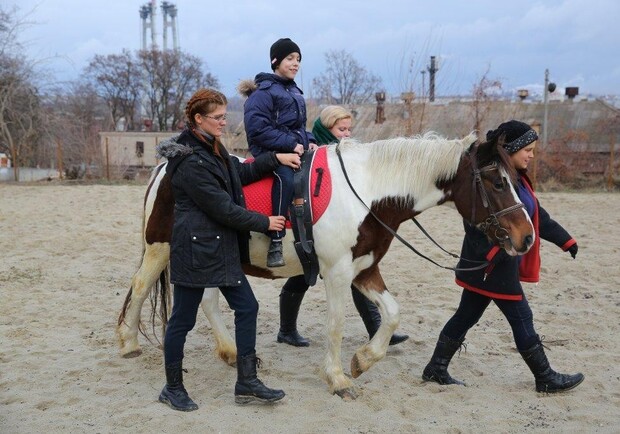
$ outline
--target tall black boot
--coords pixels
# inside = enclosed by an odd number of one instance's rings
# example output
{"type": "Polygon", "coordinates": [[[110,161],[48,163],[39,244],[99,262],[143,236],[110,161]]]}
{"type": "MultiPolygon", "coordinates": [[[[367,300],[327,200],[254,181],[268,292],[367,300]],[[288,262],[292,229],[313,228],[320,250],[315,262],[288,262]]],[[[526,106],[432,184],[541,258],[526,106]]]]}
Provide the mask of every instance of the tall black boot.
{"type": "MultiPolygon", "coordinates": [[[[366,297],[356,288],[352,285],[351,287],[354,304],[367,330],[370,340],[375,335],[381,324],[381,316],[378,307],[366,297]]],[[[394,333],[390,340],[389,345],[395,345],[403,342],[410,338],[408,335],[394,333]]]]}
{"type": "Polygon", "coordinates": [[[584,374],[578,373],[573,375],[557,373],[551,368],[545,353],[542,343],[540,341],[527,350],[519,352],[535,377],[536,391],[539,392],[554,393],[572,389],[579,385],[584,379],[584,374]]]}
{"type": "Polygon", "coordinates": [[[427,381],[434,381],[442,385],[447,385],[451,384],[464,385],[464,382],[455,379],[450,376],[447,369],[450,362],[456,351],[461,347],[463,340],[458,341],[450,338],[442,333],[441,333],[437,342],[434,352],[430,361],[425,368],[423,372],[422,378],[427,381]]]}
{"type": "Polygon", "coordinates": [[[166,365],[165,369],[167,382],[160,394],[159,401],[168,405],[173,409],[181,411],[193,411],[198,409],[198,407],[189,396],[183,384],[183,377],[182,362],[180,361],[170,365],[166,365]]]}
{"type": "Polygon", "coordinates": [[[250,354],[245,356],[237,356],[237,364],[238,378],[235,387],[235,402],[238,404],[245,404],[253,402],[265,402],[269,403],[277,401],[283,398],[285,394],[282,390],[272,389],[265,386],[257,377],[256,369],[261,360],[256,357],[256,352],[250,354]]]}
{"type": "Polygon", "coordinates": [[[297,319],[301,303],[305,295],[305,292],[291,292],[286,290],[286,286],[292,278],[290,278],[280,294],[280,329],[277,338],[277,342],[282,343],[286,343],[293,346],[300,347],[305,347],[309,346],[309,341],[298,333],[297,328],[297,319]]]}

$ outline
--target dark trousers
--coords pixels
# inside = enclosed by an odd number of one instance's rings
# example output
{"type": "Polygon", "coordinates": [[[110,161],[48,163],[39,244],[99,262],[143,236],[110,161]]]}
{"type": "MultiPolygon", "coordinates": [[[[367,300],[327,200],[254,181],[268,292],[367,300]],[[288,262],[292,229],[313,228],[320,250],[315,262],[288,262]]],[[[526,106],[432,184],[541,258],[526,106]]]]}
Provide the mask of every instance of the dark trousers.
{"type": "MultiPolygon", "coordinates": [[[[169,320],[164,339],[164,356],[166,365],[170,365],[183,359],[184,353],[184,346],[187,334],[195,325],[198,309],[204,293],[204,289],[175,285],[174,289],[172,314],[169,320]]],[[[235,316],[235,337],[238,356],[245,356],[255,351],[257,318],[259,306],[248,281],[244,276],[241,286],[219,288],[235,316]]]]}
{"type": "Polygon", "coordinates": [[[533,319],[533,315],[528,302],[525,296],[519,301],[514,301],[495,299],[490,298],[468,290],[463,290],[462,296],[458,309],[452,317],[443,328],[442,333],[452,339],[459,341],[463,339],[471,327],[472,327],[479,321],[492,299],[506,318],[511,326],[516,346],[520,352],[532,347],[538,340],[538,336],[534,330],[533,319]]]}
{"type": "MultiPolygon", "coordinates": [[[[293,199],[294,191],[294,171],[290,166],[280,165],[274,172],[274,182],[272,188],[272,215],[288,216],[289,211],[289,207],[293,199]]],[[[271,231],[269,236],[273,239],[282,239],[285,235],[285,231],[271,231]]]]}

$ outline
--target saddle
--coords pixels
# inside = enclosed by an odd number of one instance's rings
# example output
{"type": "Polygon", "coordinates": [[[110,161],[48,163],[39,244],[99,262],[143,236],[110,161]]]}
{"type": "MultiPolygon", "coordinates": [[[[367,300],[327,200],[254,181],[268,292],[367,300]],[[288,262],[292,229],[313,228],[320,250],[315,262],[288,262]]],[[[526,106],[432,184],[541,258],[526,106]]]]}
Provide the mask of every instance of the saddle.
{"type": "MultiPolygon", "coordinates": [[[[318,276],[318,259],[314,250],[312,230],[312,226],[319,220],[325,211],[331,199],[331,178],[327,161],[327,146],[319,147],[316,152],[307,152],[303,154],[302,159],[301,169],[295,172],[294,181],[294,199],[290,207],[286,227],[292,229],[295,239],[294,246],[303,268],[306,283],[311,286],[315,284],[318,276]]],[[[274,180],[274,176],[268,176],[259,181],[243,187],[247,208],[265,215],[272,215],[271,191],[274,180]]]]}

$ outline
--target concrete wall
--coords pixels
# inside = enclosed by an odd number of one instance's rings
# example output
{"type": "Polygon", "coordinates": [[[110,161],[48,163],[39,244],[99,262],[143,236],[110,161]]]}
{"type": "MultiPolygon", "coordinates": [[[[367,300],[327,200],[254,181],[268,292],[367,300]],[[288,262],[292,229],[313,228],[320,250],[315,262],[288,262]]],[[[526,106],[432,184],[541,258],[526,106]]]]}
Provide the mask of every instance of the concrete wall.
{"type": "MultiPolygon", "coordinates": [[[[19,168],[19,182],[24,182],[37,181],[49,179],[55,179],[59,178],[58,170],[54,169],[38,168],[19,168]]],[[[9,182],[14,181],[14,169],[12,168],[0,167],[0,182],[9,182]]]]}
{"type": "Polygon", "coordinates": [[[100,132],[101,148],[104,165],[108,162],[110,166],[125,167],[133,166],[136,167],[151,167],[156,165],[159,161],[155,156],[155,146],[163,140],[179,133],[177,132],[100,132]],[[141,156],[137,154],[137,142],[142,142],[143,152],[141,156]]]}

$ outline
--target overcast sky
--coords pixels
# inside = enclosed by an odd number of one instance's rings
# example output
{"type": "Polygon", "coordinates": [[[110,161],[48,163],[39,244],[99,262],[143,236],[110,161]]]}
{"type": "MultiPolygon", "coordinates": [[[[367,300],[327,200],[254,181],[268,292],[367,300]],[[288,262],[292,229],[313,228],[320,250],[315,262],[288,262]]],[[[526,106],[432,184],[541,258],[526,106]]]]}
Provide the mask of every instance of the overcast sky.
{"type": "MultiPolygon", "coordinates": [[[[560,87],[579,86],[581,95],[620,94],[620,0],[514,0],[510,1],[486,0],[453,1],[441,0],[329,0],[283,1],[277,0],[170,0],[177,5],[180,49],[202,59],[209,71],[219,79],[222,91],[229,96],[235,94],[235,87],[240,79],[252,78],[258,72],[269,71],[269,47],[279,37],[291,37],[301,48],[303,58],[301,71],[296,80],[307,94],[311,94],[311,82],[326,66],[324,55],[328,50],[347,50],[367,70],[381,77],[387,92],[398,95],[407,88],[407,71],[410,67],[414,74],[413,91],[420,93],[422,85],[422,72],[428,65],[431,54],[438,57],[440,63],[436,81],[436,95],[470,94],[473,85],[489,69],[489,78],[501,80],[505,90],[528,88],[533,91],[543,89],[545,67],[549,69],[551,79],[560,87]]],[[[95,54],[120,53],[122,49],[137,50],[141,44],[141,21],[138,8],[149,1],[119,0],[0,0],[5,9],[17,5],[21,15],[31,12],[27,19],[34,22],[19,38],[28,45],[28,55],[49,60],[47,64],[59,80],[75,79],[95,54]]],[[[162,40],[162,15],[159,9],[156,21],[159,44],[162,40]]],[[[428,88],[428,73],[424,78],[428,88]]]]}

